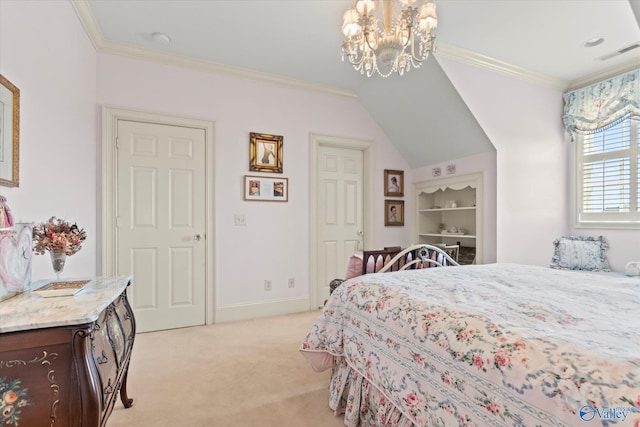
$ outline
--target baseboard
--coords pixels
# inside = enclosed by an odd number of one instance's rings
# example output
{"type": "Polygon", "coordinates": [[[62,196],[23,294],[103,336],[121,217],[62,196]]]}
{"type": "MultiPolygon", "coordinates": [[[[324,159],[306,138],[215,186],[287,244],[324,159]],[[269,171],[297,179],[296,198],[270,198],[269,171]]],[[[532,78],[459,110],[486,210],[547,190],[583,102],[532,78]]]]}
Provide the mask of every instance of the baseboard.
{"type": "Polygon", "coordinates": [[[297,299],[272,301],[223,307],[217,307],[215,315],[215,323],[221,323],[258,318],[277,315],[288,314],[309,311],[309,298],[301,298],[297,299]]]}

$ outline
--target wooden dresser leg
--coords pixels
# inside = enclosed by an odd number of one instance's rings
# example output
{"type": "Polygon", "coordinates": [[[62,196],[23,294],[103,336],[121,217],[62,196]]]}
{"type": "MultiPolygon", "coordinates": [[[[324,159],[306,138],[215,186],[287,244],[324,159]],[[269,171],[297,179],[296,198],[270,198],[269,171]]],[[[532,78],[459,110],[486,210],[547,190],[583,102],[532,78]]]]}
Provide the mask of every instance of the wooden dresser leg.
{"type": "Polygon", "coordinates": [[[128,368],[123,377],[123,378],[120,390],[120,397],[123,404],[125,408],[129,408],[132,407],[133,403],[133,399],[129,398],[128,397],[126,387],[127,386],[128,368]]]}

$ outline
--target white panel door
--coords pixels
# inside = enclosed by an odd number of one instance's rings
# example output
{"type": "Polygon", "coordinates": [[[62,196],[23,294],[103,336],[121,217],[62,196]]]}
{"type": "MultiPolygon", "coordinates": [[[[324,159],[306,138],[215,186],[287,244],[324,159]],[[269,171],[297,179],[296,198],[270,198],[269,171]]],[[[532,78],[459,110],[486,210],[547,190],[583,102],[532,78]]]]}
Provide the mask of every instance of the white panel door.
{"type": "Polygon", "coordinates": [[[117,274],[133,275],[133,285],[128,292],[137,323],[140,332],[205,324],[205,275],[206,246],[204,241],[206,220],[205,199],[205,133],[202,129],[120,120],[118,124],[117,149],[117,213],[117,274]]]}
{"type": "Polygon", "coordinates": [[[362,250],[357,246],[363,227],[363,154],[361,150],[321,146],[318,147],[317,164],[318,175],[317,202],[318,245],[317,250],[317,290],[318,300],[320,304],[329,296],[329,284],[331,280],[345,277],[349,257],[357,250],[362,250]]]}

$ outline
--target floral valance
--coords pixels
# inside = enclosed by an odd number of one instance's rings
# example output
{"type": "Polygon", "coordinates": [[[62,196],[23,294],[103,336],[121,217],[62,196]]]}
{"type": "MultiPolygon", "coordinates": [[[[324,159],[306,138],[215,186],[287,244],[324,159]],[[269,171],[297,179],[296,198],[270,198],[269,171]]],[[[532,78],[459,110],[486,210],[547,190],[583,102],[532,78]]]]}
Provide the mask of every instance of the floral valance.
{"type": "Polygon", "coordinates": [[[563,118],[565,127],[572,133],[588,134],[613,125],[631,116],[640,116],[640,69],[638,69],[565,94],[563,98],[565,104],[563,118]]]}

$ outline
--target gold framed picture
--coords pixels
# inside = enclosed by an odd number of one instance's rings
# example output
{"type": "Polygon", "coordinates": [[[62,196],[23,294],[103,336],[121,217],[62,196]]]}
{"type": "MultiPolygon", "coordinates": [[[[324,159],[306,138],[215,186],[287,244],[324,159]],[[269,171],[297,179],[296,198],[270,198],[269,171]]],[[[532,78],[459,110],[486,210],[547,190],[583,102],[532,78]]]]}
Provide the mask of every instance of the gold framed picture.
{"type": "Polygon", "coordinates": [[[288,202],[288,178],[273,178],[258,176],[254,176],[244,175],[244,200],[251,201],[265,201],[288,202]]]}
{"type": "Polygon", "coordinates": [[[404,226],[404,200],[385,200],[385,226],[404,226]]]}
{"type": "Polygon", "coordinates": [[[0,75],[0,185],[11,187],[19,187],[19,121],[20,99],[20,90],[8,80],[4,76],[0,75]]]}
{"type": "Polygon", "coordinates": [[[385,187],[384,191],[384,195],[388,197],[404,197],[404,171],[396,170],[390,170],[384,169],[384,183],[385,187]]]}
{"type": "Polygon", "coordinates": [[[265,134],[250,132],[250,171],[281,173],[283,172],[283,136],[265,134]]]}

